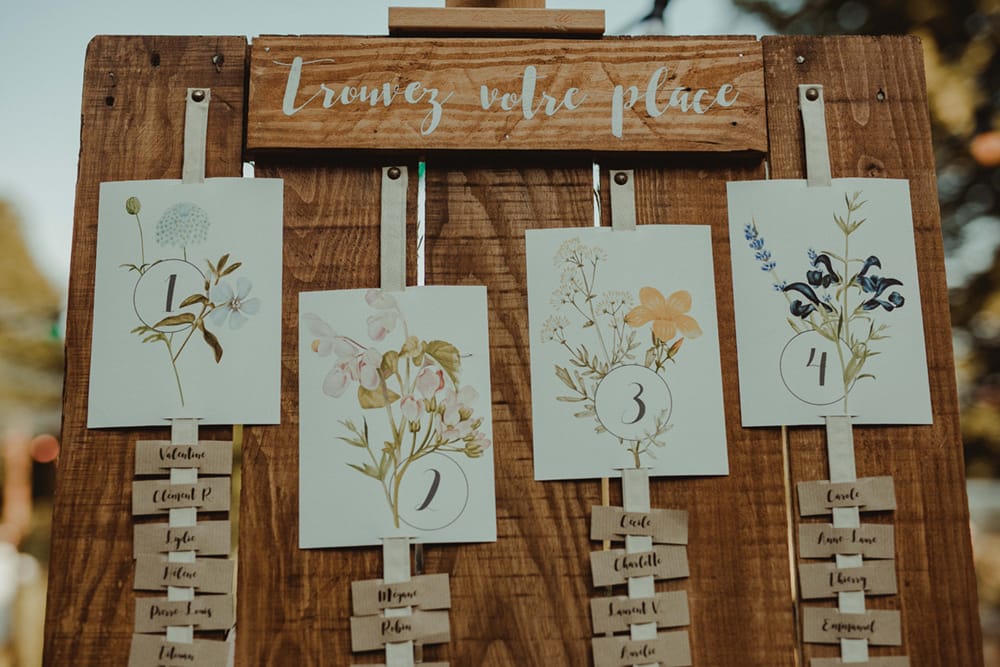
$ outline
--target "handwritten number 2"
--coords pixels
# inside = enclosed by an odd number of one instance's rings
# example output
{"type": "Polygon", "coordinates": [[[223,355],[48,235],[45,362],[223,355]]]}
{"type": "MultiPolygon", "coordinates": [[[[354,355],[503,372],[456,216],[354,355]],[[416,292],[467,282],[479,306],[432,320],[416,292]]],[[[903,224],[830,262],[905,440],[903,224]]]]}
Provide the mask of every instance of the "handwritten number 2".
{"type": "Polygon", "coordinates": [[[173,312],[172,304],[177,274],[171,274],[167,280],[168,284],[165,312],[173,312]]]}
{"type": "Polygon", "coordinates": [[[421,511],[427,508],[433,500],[438,490],[441,477],[441,473],[436,469],[431,469],[428,471],[433,473],[434,477],[433,481],[426,497],[422,503],[416,508],[417,511],[421,511]]]}
{"type": "Polygon", "coordinates": [[[634,424],[640,421],[644,417],[646,410],[645,402],[640,397],[644,390],[643,385],[637,382],[633,382],[630,384],[639,389],[631,399],[637,404],[638,408],[635,418],[630,421],[626,421],[623,414],[622,423],[629,425],[634,424]]]}
{"type": "Polygon", "coordinates": [[[814,347],[810,349],[809,359],[806,364],[806,367],[817,366],[819,369],[819,386],[825,386],[825,382],[827,359],[827,352],[822,352],[819,356],[818,364],[813,364],[817,351],[814,347]]]}

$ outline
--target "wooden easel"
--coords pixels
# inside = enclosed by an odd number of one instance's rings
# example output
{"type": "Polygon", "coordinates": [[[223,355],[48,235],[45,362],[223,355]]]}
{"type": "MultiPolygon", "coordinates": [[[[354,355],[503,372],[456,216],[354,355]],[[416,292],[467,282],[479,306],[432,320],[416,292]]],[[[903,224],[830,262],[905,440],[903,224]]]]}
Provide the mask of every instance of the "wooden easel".
{"type": "MultiPolygon", "coordinates": [[[[426,571],[451,574],[452,643],[427,650],[426,660],[448,660],[454,665],[580,666],[590,662],[590,641],[587,518],[601,496],[594,482],[537,483],[532,470],[524,243],[525,229],[593,224],[593,160],[600,160],[602,210],[607,211],[609,168],[634,168],[637,223],[698,223],[712,226],[727,416],[731,474],[727,478],[679,479],[653,487],[651,505],[689,510],[691,533],[689,593],[693,663],[703,667],[793,667],[799,649],[805,659],[838,656],[837,646],[800,645],[790,577],[789,540],[799,521],[786,515],[786,485],[778,430],[740,428],[725,186],[729,180],[764,179],[764,149],[772,178],[802,178],[804,170],[797,84],[824,84],[833,175],[910,178],[935,423],[929,427],[858,428],[855,435],[858,471],[875,470],[897,479],[896,546],[905,649],[915,667],[983,664],[973,571],[938,207],[920,43],[913,37],[729,37],[727,42],[763,54],[767,143],[757,150],[714,153],[595,154],[554,143],[513,151],[426,150],[426,275],[428,284],[486,284],[489,294],[499,541],[495,543],[445,546],[428,550],[426,571]]],[[[238,175],[249,154],[259,175],[285,179],[285,209],[282,425],[245,428],[240,521],[237,665],[332,665],[363,661],[349,655],[350,582],[379,572],[378,550],[301,550],[297,549],[297,295],[299,291],[377,285],[379,229],[377,198],[383,163],[416,165],[418,151],[384,140],[375,149],[338,151],[335,160],[301,147],[274,150],[243,142],[250,57],[243,37],[100,37],[88,47],[82,106],[83,125],[69,297],[63,439],[54,521],[45,647],[46,665],[125,664],[132,630],[132,527],[127,486],[137,431],[85,429],[99,182],[180,176],[184,90],[193,86],[211,87],[214,100],[208,128],[207,176],[238,175]]],[[[393,10],[393,33],[409,35],[412,59],[421,59],[420,35],[480,33],[469,12],[521,12],[514,21],[530,35],[559,34],[538,1],[496,4],[450,1],[444,10],[393,10]]],[[[825,478],[826,455],[822,428],[792,430],[790,475],[794,481],[825,478]]],[[[649,63],[665,57],[676,39],[591,38],[587,43],[638,50],[649,63]]],[[[489,42],[496,54],[528,40],[489,42]]],[[[415,220],[416,180],[412,178],[409,219],[415,220]]],[[[229,438],[228,428],[208,429],[206,437],[229,438]]],[[[431,36],[423,46],[448,43],[431,36]]],[[[266,39],[253,43],[257,56],[266,39]]]]}

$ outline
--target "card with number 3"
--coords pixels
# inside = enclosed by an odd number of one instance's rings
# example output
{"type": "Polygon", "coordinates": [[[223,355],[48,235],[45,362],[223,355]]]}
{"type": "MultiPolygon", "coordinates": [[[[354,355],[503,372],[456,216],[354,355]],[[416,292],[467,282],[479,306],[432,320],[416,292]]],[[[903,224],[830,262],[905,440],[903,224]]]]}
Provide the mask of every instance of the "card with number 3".
{"type": "Polygon", "coordinates": [[[642,467],[659,476],[728,474],[728,467],[710,230],[707,226],[651,225],[628,231],[594,228],[527,231],[529,319],[535,479],[596,478],[618,476],[622,467],[642,467]]]}

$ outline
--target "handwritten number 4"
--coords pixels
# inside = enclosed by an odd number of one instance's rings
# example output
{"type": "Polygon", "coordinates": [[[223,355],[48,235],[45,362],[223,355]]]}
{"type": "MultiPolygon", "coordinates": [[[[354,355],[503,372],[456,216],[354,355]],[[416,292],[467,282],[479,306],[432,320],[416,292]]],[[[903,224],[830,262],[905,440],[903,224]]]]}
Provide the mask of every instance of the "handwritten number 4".
{"type": "Polygon", "coordinates": [[[814,347],[810,349],[809,359],[806,364],[806,367],[811,367],[815,366],[819,368],[819,386],[825,386],[827,359],[827,352],[822,352],[819,356],[819,361],[815,364],[813,363],[817,355],[817,351],[814,347]]]}

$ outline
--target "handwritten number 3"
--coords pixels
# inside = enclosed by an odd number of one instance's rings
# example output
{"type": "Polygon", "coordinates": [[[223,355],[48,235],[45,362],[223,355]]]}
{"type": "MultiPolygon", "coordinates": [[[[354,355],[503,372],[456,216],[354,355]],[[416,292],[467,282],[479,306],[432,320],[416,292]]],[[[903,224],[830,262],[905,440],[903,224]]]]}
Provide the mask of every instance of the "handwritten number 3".
{"type": "Polygon", "coordinates": [[[434,478],[428,493],[424,501],[416,509],[416,511],[421,511],[427,508],[433,500],[439,487],[441,477],[441,473],[436,469],[431,469],[428,471],[433,473],[434,478]]]}
{"type": "Polygon", "coordinates": [[[634,424],[640,421],[644,417],[646,410],[646,406],[644,402],[640,397],[644,391],[643,385],[637,382],[631,382],[632,385],[638,388],[638,390],[632,398],[633,402],[634,400],[638,407],[637,415],[630,421],[626,421],[623,414],[622,423],[629,425],[634,424]]]}

